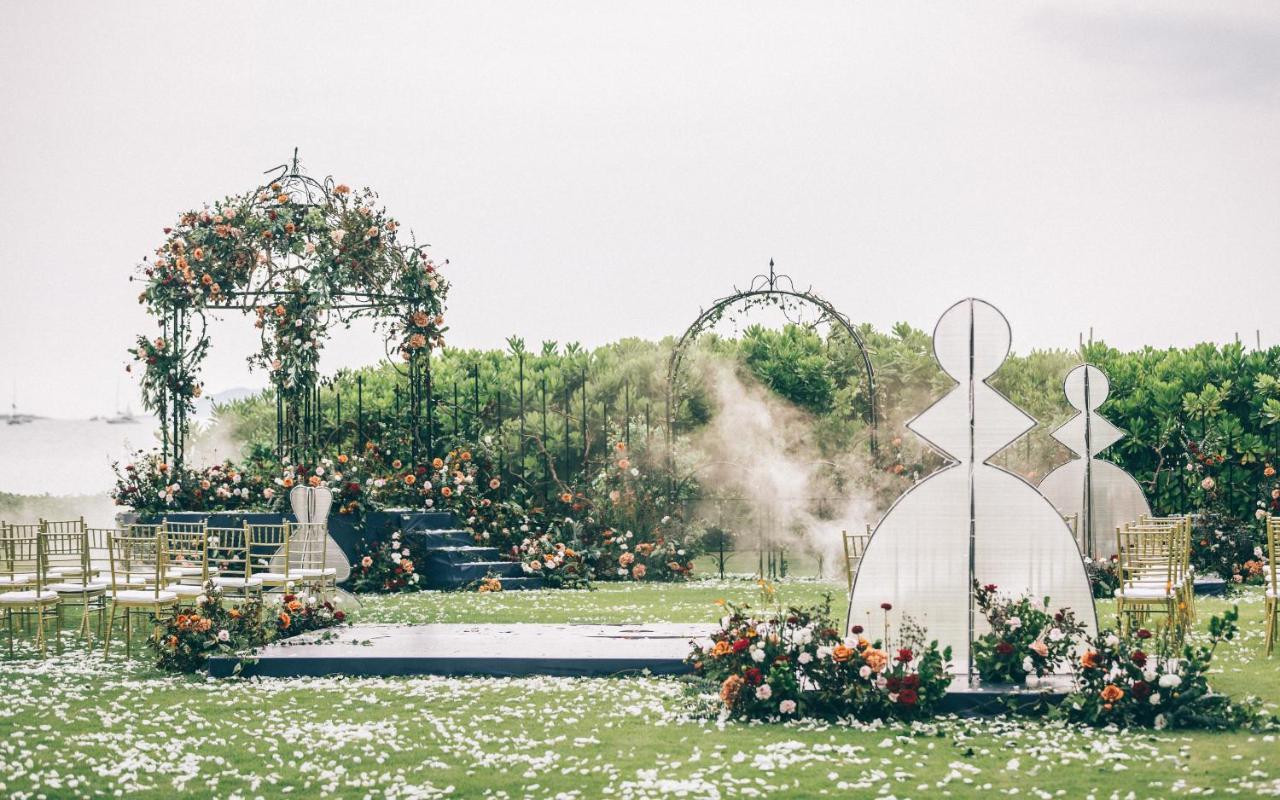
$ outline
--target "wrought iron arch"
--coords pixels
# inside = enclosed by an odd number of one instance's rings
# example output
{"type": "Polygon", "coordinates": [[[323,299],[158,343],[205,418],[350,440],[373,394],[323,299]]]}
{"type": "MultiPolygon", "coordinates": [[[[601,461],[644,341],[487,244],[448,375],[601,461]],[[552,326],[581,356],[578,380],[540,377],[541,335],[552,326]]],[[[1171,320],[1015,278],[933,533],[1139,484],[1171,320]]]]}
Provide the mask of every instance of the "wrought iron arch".
{"type": "MultiPolygon", "coordinates": [[[[878,420],[874,373],[870,353],[862,336],[848,318],[828,301],[813,291],[812,287],[798,289],[790,276],[776,273],[774,262],[771,258],[768,273],[756,274],[746,290],[733,286],[733,293],[717,300],[699,314],[696,320],[687,328],[674,347],[668,363],[666,409],[666,442],[673,483],[676,479],[674,464],[675,421],[679,413],[678,379],[687,349],[701,335],[722,319],[726,311],[737,304],[794,300],[819,309],[822,314],[818,321],[827,320],[843,328],[859,351],[862,371],[865,376],[868,396],[867,417],[870,449],[873,457],[877,450],[877,428],[878,420]]],[[[785,315],[786,306],[780,304],[785,315]]]]}

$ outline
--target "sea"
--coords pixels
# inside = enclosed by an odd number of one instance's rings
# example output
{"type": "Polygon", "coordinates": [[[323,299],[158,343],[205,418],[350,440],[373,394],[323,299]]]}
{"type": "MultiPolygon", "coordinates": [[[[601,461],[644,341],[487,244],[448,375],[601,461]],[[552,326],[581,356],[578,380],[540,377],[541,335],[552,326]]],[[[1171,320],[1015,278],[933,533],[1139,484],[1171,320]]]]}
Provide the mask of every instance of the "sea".
{"type": "Polygon", "coordinates": [[[82,420],[35,417],[20,424],[6,424],[8,419],[0,418],[0,492],[27,495],[89,495],[109,492],[114,484],[113,462],[128,463],[134,451],[158,447],[159,421],[152,416],[137,416],[134,423],[109,424],[103,419],[82,420]]]}

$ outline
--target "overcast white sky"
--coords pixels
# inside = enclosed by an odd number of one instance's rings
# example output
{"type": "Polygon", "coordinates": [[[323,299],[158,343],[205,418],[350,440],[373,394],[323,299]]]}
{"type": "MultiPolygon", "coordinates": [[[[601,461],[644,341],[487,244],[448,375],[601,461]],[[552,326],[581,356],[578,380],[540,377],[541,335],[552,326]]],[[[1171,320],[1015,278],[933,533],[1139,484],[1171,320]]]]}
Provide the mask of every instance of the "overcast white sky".
{"type": "MultiPolygon", "coordinates": [[[[1280,243],[1280,7],[1275,2],[1098,4],[1010,3],[201,3],[7,2],[0,40],[0,397],[16,375],[20,408],[63,417],[111,412],[117,384],[131,398],[125,351],[136,331],[151,331],[128,278],[178,212],[256,186],[263,170],[287,160],[297,145],[310,172],[377,189],[393,214],[451,263],[450,338],[458,346],[500,346],[506,335],[597,344],[621,337],[678,334],[707,303],[764,268],[769,258],[859,321],[929,326],[954,299],[977,294],[1002,308],[1013,324],[1015,349],[1074,346],[1082,329],[1124,348],[1242,338],[1280,344],[1277,269],[1280,243]]],[[[264,383],[243,366],[256,338],[248,319],[219,325],[204,378],[210,391],[264,383]]],[[[326,352],[325,368],[366,363],[381,355],[381,343],[356,332],[337,337],[326,352]]]]}

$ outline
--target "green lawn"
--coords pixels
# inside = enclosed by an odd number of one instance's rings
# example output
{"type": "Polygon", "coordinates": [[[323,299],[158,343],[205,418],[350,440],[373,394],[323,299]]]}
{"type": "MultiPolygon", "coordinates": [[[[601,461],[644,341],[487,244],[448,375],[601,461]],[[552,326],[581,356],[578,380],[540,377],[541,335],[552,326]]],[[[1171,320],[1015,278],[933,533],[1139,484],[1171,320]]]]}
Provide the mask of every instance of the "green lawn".
{"type": "MultiPolygon", "coordinates": [[[[1124,733],[1001,719],[945,720],[912,730],[890,726],[859,729],[801,722],[784,725],[721,724],[688,714],[685,683],[671,679],[450,678],[215,681],[158,675],[142,662],[128,664],[78,652],[60,657],[0,663],[0,795],[20,797],[141,796],[277,797],[281,796],[567,798],[887,796],[891,797],[1006,795],[1045,797],[1161,797],[1197,792],[1280,795],[1280,734],[1124,733]]],[[[716,598],[756,601],[759,589],[744,580],[677,586],[602,586],[598,591],[412,595],[366,599],[354,616],[362,621],[532,621],[557,622],[708,621],[717,617],[716,598]]],[[[1280,701],[1280,656],[1261,659],[1261,599],[1256,592],[1241,598],[1243,636],[1220,656],[1217,687],[1233,694],[1259,693],[1275,708],[1280,701]]],[[[780,587],[783,602],[808,602],[840,587],[795,580],[780,587]]],[[[1202,619],[1225,604],[1209,601],[1202,603],[1202,619]]]]}

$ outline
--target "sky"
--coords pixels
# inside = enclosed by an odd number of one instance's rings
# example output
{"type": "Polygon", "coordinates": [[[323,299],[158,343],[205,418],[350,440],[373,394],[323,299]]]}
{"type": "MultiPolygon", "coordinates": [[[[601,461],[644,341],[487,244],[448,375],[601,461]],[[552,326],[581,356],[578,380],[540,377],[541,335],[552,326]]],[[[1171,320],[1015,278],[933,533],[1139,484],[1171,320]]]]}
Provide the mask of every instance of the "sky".
{"type": "MultiPolygon", "coordinates": [[[[1011,321],[1014,349],[1075,346],[1082,331],[1126,349],[1234,339],[1280,345],[1277,287],[1280,204],[1280,6],[1272,2],[1141,3],[1019,2],[1001,3],[645,3],[15,2],[6,5],[0,41],[0,397],[36,414],[80,418],[139,403],[125,352],[137,332],[153,332],[129,277],[180,212],[254,187],[298,148],[307,172],[378,191],[389,210],[448,266],[450,345],[500,348],[507,336],[597,345],[623,337],[679,334],[708,304],[767,268],[768,259],[858,321],[886,327],[899,320],[928,329],[954,300],[975,295],[996,304],[1011,321]]],[[[266,384],[244,364],[257,339],[248,317],[217,322],[203,376],[209,392],[266,384]]],[[[383,355],[382,341],[359,328],[333,336],[322,369],[371,363],[383,355]]]]}

